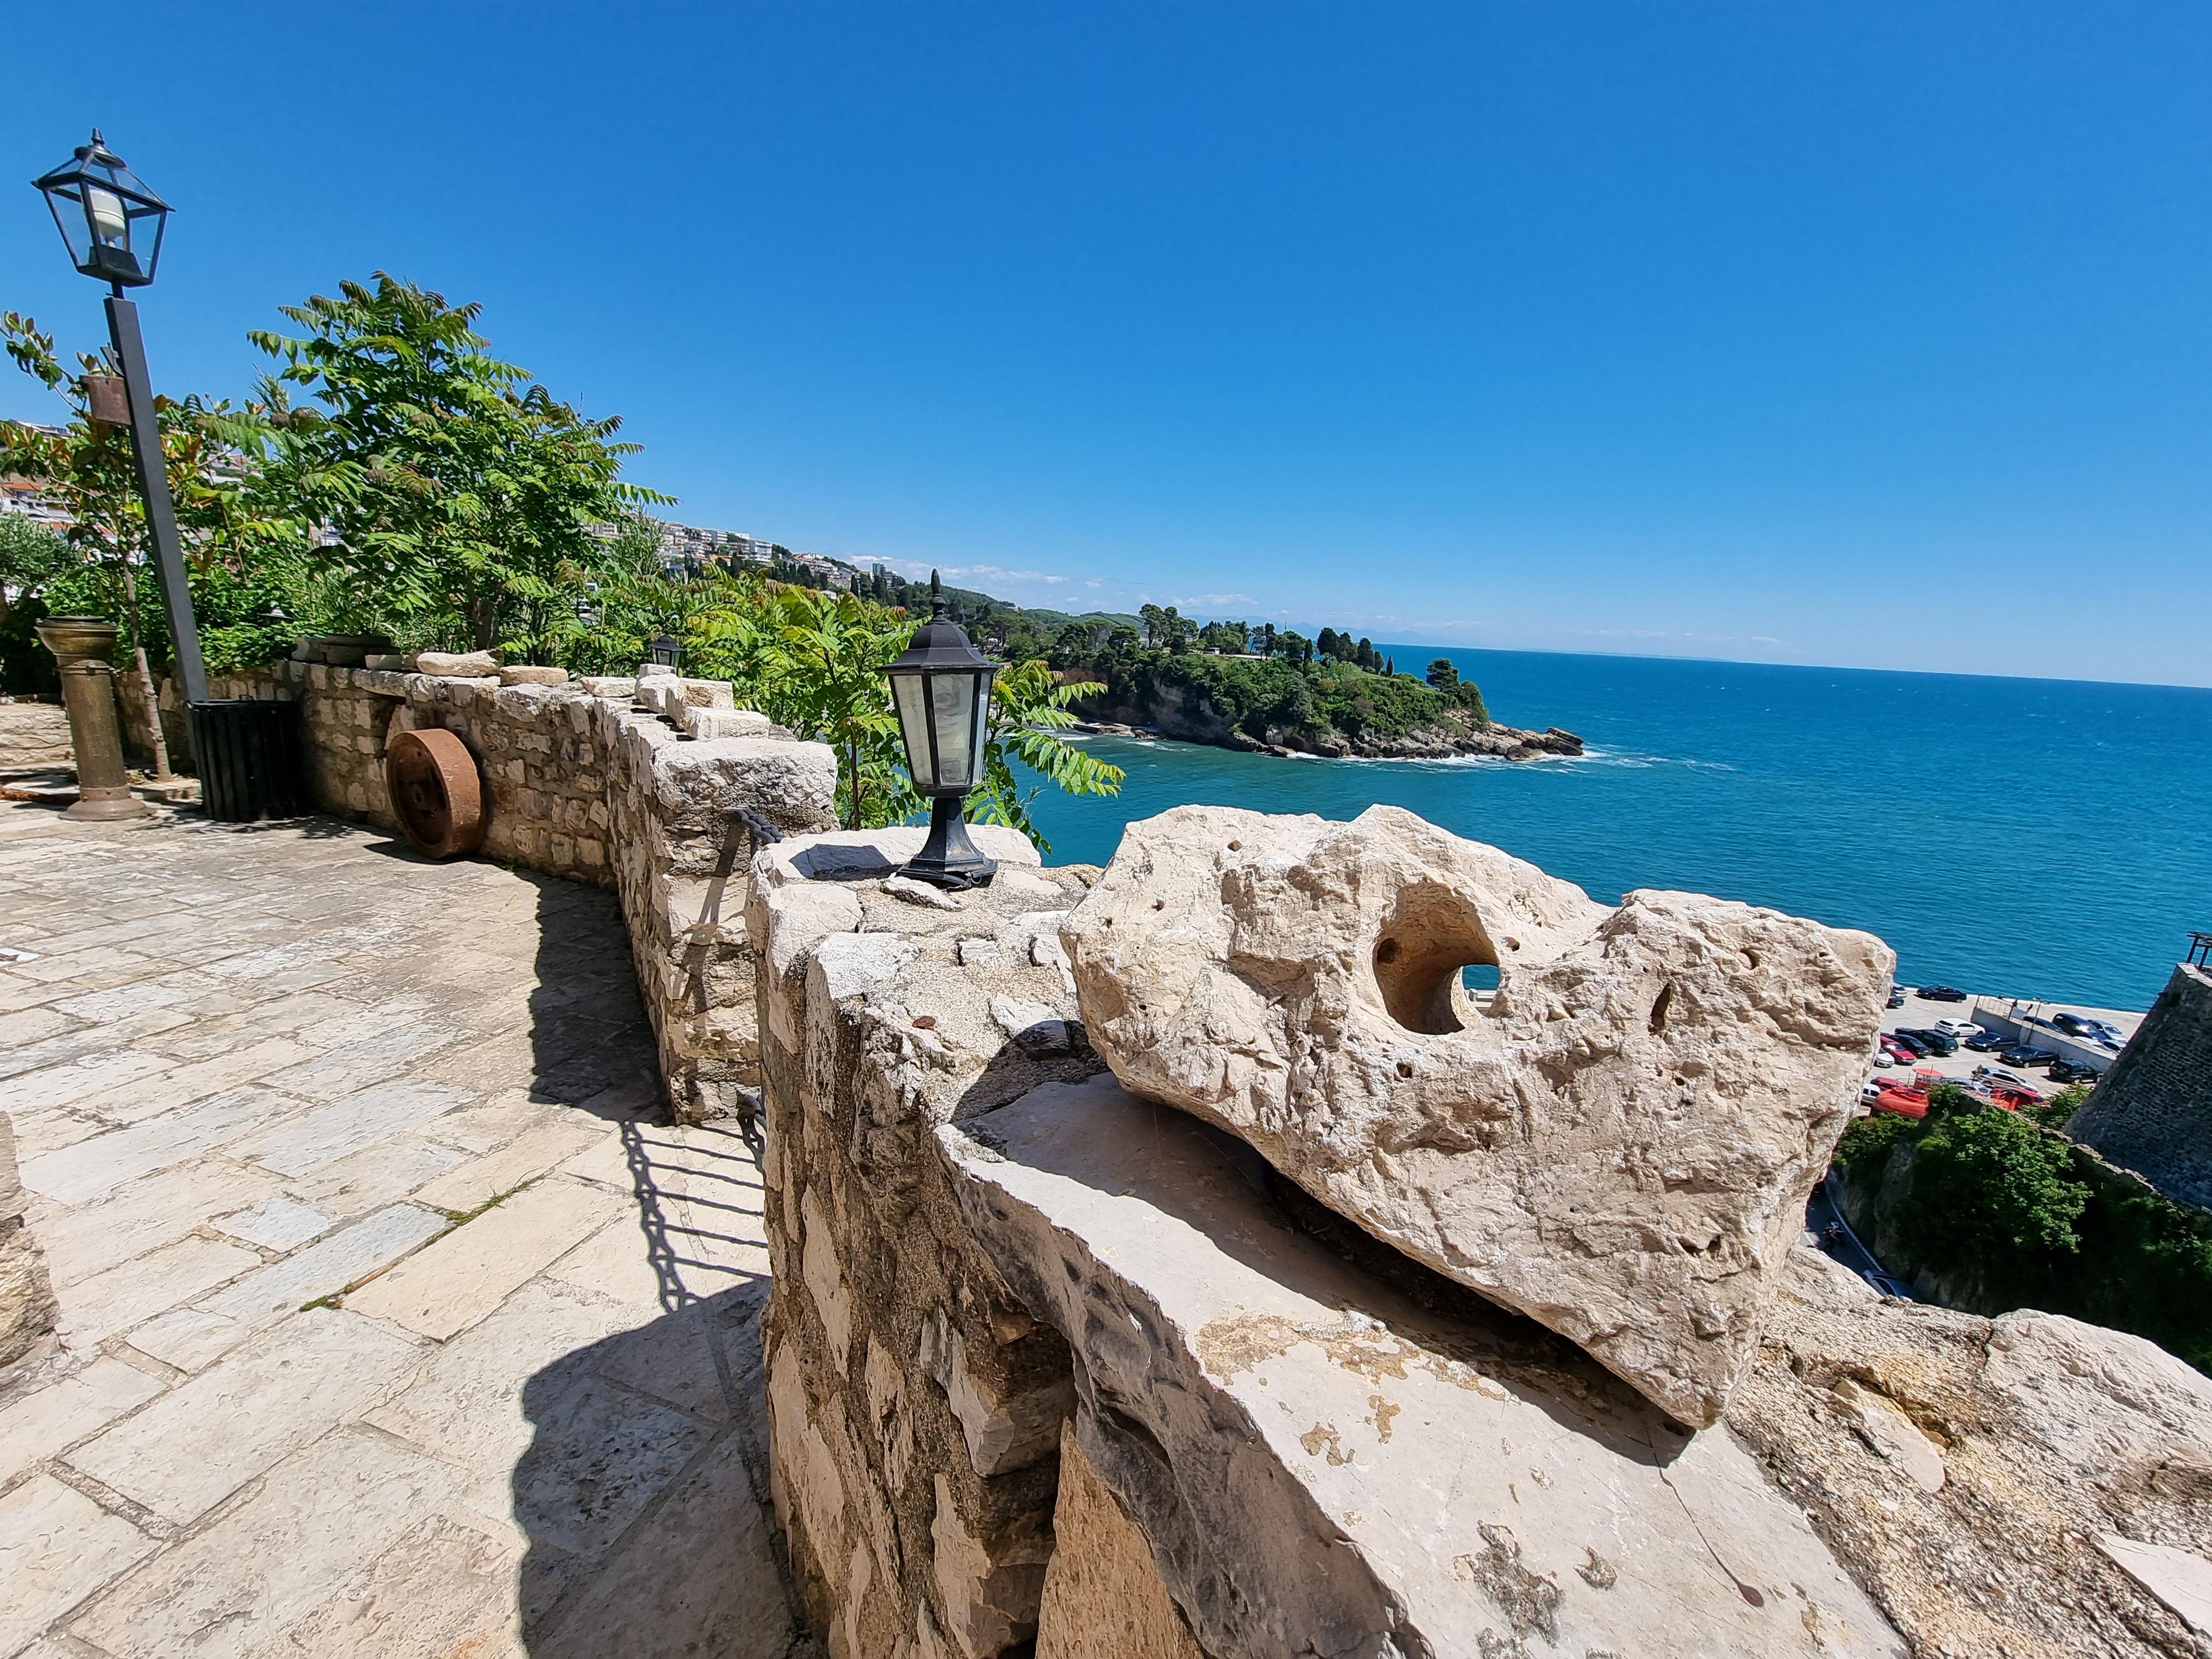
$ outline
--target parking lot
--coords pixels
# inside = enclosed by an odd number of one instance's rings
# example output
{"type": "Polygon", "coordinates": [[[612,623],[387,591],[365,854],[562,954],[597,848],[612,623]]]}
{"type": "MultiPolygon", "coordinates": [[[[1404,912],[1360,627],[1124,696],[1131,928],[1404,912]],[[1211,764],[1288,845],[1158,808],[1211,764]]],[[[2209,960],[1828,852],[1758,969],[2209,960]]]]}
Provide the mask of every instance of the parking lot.
{"type": "MultiPolygon", "coordinates": [[[[1942,1020],[1976,1022],[1978,1011],[2006,1015],[2014,1005],[2013,998],[1970,995],[1963,1003],[1926,1000],[1908,987],[1902,1006],[1886,1012],[1881,1029],[1886,1034],[1901,1030],[1936,1028],[1942,1020]]],[[[1932,1067],[1944,1079],[1966,1082],[1978,1066],[1995,1066],[2015,1072],[2046,1097],[2060,1085],[2050,1083],[2042,1068],[2007,1067],[1996,1054],[1970,1050],[1962,1045],[1950,1055],[1929,1054],[1910,1069],[1917,1073],[1932,1067]]],[[[2143,1011],[2122,1011],[2061,1003],[2039,1003],[2022,1009],[2046,1020],[2061,1012],[2109,1022],[2130,1038],[2146,1015],[2143,1011]]],[[[1908,1069],[1893,1065],[1872,1071],[1873,1079],[1904,1080],[1908,1069]]]]}

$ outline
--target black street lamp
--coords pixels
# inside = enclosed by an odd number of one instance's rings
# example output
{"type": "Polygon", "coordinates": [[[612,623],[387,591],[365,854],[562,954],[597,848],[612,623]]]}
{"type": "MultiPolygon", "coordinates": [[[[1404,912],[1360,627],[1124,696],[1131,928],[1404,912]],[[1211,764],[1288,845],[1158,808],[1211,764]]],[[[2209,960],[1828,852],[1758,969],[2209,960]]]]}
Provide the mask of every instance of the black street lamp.
{"type": "Polygon", "coordinates": [[[940,580],[933,570],[931,585],[933,617],[915,630],[907,651],[885,667],[915,787],[933,802],[930,830],[924,847],[902,873],[942,888],[958,890],[986,885],[995,873],[996,863],[981,854],[966,832],[963,802],[980,780],[988,732],[989,700],[994,678],[1002,665],[978,654],[962,629],[946,618],[940,580]]]}
{"type": "Polygon", "coordinates": [[[668,634],[663,633],[655,637],[648,645],[648,659],[651,664],[673,672],[679,666],[682,647],[681,641],[668,634]]]}
{"type": "Polygon", "coordinates": [[[177,669],[188,707],[209,701],[204,670],[166,472],[166,465],[135,304],[123,297],[123,289],[151,283],[160,255],[170,206],[141,181],[94,131],[88,144],[76,148],[72,159],[33,181],[46,199],[76,270],[111,285],[106,307],[116,359],[122,368],[134,456],[155,557],[155,567],[175,643],[177,669]]]}

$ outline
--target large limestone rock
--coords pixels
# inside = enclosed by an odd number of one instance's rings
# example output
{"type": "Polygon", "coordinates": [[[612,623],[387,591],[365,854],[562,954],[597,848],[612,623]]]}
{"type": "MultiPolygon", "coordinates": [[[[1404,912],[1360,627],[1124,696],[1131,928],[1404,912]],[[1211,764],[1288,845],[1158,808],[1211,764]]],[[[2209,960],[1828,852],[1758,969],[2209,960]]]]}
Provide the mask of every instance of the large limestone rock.
{"type": "Polygon", "coordinates": [[[1069,1340],[1077,1397],[1075,1482],[1094,1474],[1152,1559],[1148,1576],[1126,1531],[1079,1503],[1045,1577],[1037,1653],[1176,1654],[1146,1578],[1151,1576],[1210,1659],[1904,1659],[1908,1648],[1821,1540],[1808,1509],[1780,1492],[1726,1427],[1692,1435],[1570,1344],[1355,1236],[1351,1249],[1310,1235],[1255,1183],[1245,1150],[1098,1077],[1078,1085],[1044,1084],[994,1111],[936,1129],[968,1233],[981,1243],[1022,1304],[1069,1340]],[[1087,1649],[1066,1640],[1068,1625],[1104,1626],[1108,1644],[1087,1649]]]}
{"type": "Polygon", "coordinates": [[[1191,806],[1131,825],[1104,877],[1062,926],[1089,1039],[1126,1085],[1233,1131],[1316,1197],[1405,1253],[1567,1336],[1685,1424],[1712,1424],[1754,1351],[1762,1308],[1856,1097],[1895,958],[1873,937],[1705,896],[1641,890],[1614,908],[1498,849],[1455,837],[1395,808],[1374,807],[1352,823],[1191,806]],[[1486,1000],[1462,988],[1461,968],[1496,963],[1500,985],[1486,1000]]]}

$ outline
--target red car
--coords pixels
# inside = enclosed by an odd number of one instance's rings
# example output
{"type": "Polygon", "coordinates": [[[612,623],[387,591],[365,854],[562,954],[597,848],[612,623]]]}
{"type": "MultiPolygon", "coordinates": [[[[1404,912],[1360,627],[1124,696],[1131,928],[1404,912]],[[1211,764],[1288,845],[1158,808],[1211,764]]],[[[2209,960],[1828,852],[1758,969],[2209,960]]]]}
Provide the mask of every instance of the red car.
{"type": "Polygon", "coordinates": [[[1890,1111],[1913,1119],[1924,1118],[1928,1109],[1929,1098],[1925,1092],[1917,1090],[1906,1090],[1885,1084],[1880,1090],[1874,1102],[1876,1109],[1890,1111]]]}
{"type": "Polygon", "coordinates": [[[1883,1053],[1887,1055],[1893,1064],[1911,1067],[1917,1064],[1922,1056],[1904,1044],[1894,1042],[1885,1034],[1880,1040],[1879,1046],[1883,1053]]]}

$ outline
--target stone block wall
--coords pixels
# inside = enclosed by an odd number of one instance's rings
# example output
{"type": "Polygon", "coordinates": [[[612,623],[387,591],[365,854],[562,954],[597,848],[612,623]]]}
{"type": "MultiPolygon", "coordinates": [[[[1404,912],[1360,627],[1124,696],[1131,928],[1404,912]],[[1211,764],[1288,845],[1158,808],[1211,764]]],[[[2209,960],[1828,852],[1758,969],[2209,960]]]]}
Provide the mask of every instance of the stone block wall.
{"type": "MultiPolygon", "coordinates": [[[[487,819],[480,856],[618,890],[645,1006],[656,1033],[671,1108],[685,1121],[745,1110],[759,1082],[752,952],[741,922],[743,868],[752,846],[741,811],[786,834],[819,831],[834,825],[835,757],[824,744],[797,741],[755,711],[735,709],[729,684],[665,676],[541,685],[287,662],[210,681],[210,696],[296,702],[310,795],[323,811],[398,832],[385,777],[385,749],[393,733],[433,726],[453,732],[478,763],[487,819]]],[[[165,723],[179,767],[191,759],[173,682],[163,686],[165,723]]]]}
{"type": "Polygon", "coordinates": [[[2171,980],[2120,1056],[2067,1127],[2071,1137],[2118,1164],[2138,1173],[2171,1199],[2212,1209],[2212,975],[2191,964],[2177,964],[2171,980]]]}
{"type": "Polygon", "coordinates": [[[977,826],[977,842],[1004,866],[994,886],[934,906],[900,897],[882,878],[921,845],[919,829],[824,837],[775,847],[755,861],[746,916],[760,967],[767,1221],[775,1285],[764,1326],[774,1498],[807,1605],[835,1659],[975,1659],[1021,1650],[1036,1638],[1056,1496],[1059,1432],[1073,1403],[1066,1343],[1024,1310],[965,1228],[931,1134],[934,1126],[985,1111],[1043,1082],[1089,1076],[1099,1066],[1059,1022],[1073,1006],[1055,943],[1056,918],[1084,894],[1083,871],[1039,869],[1034,849],[1012,832],[977,826]],[[1028,1047],[1009,1040],[1003,1024],[1036,1025],[1028,1047]]]}

